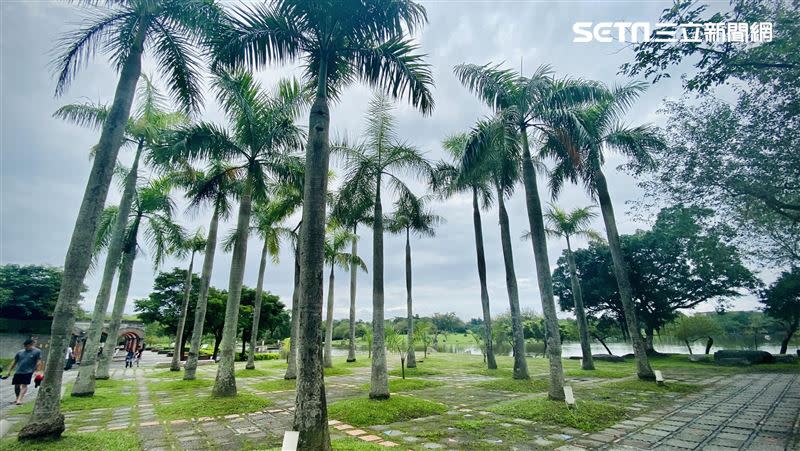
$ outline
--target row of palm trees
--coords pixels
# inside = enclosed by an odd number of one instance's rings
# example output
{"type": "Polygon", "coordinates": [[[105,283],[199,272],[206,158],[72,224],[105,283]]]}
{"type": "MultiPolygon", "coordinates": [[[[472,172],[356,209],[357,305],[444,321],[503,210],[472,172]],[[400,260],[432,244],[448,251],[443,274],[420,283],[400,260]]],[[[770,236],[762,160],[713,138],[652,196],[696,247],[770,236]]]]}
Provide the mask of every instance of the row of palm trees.
{"type": "MultiPolygon", "coordinates": [[[[232,211],[231,200],[238,200],[225,322],[213,395],[231,396],[237,393],[233,365],[238,309],[253,211],[267,211],[266,228],[277,227],[293,210],[302,209],[302,218],[295,228],[295,283],[292,318],[292,353],[286,377],[296,370],[297,392],[294,429],[300,431],[300,449],[330,449],[323,373],[322,342],[323,271],[326,261],[356,264],[356,238],[348,258],[333,234],[336,250],[327,249],[329,157],[331,152],[342,157],[347,173],[339,197],[354,208],[331,207],[331,216],[340,227],[356,234],[358,225],[371,223],[373,231],[373,321],[371,399],[389,397],[385,350],[383,270],[383,228],[405,231],[409,317],[411,321],[410,232],[428,234],[437,221],[407,187],[403,177],[422,174],[444,193],[472,191],[482,297],[487,328],[490,323],[480,222],[480,203],[497,196],[509,298],[514,324],[516,378],[527,378],[517,291],[505,201],[522,179],[547,332],[550,363],[550,398],[563,399],[560,341],[552,292],[541,201],[536,184],[536,162],[528,141],[530,132],[557,163],[550,180],[555,194],[565,181],[582,181],[599,200],[629,325],[633,332],[636,320],[605,179],[601,170],[605,149],[616,147],[646,165],[647,149],[661,144],[652,129],[619,127],[619,118],[641,89],[637,84],[611,90],[597,83],[554,78],[546,66],[528,77],[492,66],[463,65],[456,67],[456,76],[496,112],[464,136],[447,141],[454,158],[444,172],[434,171],[419,151],[393,133],[390,98],[404,98],[426,115],[433,109],[431,70],[408,36],[427,21],[425,8],[409,0],[281,0],[222,9],[212,0],[113,1],[87,25],[64,38],[57,89],[60,94],[97,49],[109,52],[120,74],[114,100],[102,121],[90,122],[102,130],[90,175],[65,262],[65,272],[54,317],[47,373],[29,423],[19,432],[20,439],[58,435],[65,429],[58,405],[62,372],[58,360],[64,352],[84,277],[89,267],[118,153],[131,123],[131,107],[145,52],[153,58],[185,115],[195,113],[202,103],[199,76],[205,58],[213,75],[213,91],[227,116],[229,126],[181,121],[160,139],[140,138],[138,149],[149,149],[151,164],[183,172],[197,181],[187,189],[195,205],[208,203],[214,208],[206,242],[199,297],[185,378],[194,378],[219,221],[232,211]],[[359,80],[384,93],[370,103],[366,139],[362,142],[329,144],[330,101],[338,98],[346,86],[359,80]],[[300,58],[304,63],[304,82],[283,82],[274,93],[265,93],[247,70],[257,70],[300,58]],[[384,225],[382,194],[387,189],[397,193],[399,213],[384,225]],[[298,115],[310,104],[307,136],[295,123],[298,115]],[[421,212],[428,222],[421,225],[404,216],[404,211],[421,212]],[[204,172],[191,168],[199,163],[208,166],[204,172]],[[304,160],[296,151],[305,147],[304,160]]],[[[125,298],[137,244],[128,230],[144,219],[144,189],[159,189],[157,180],[137,189],[135,171],[128,171],[123,197],[109,235],[106,267],[112,279],[118,262],[122,260],[114,310],[125,298]]],[[[653,377],[637,332],[632,334],[640,377],[653,377]]],[[[353,360],[355,273],[351,270],[351,354],[353,360]]],[[[91,375],[79,375],[84,393],[92,393],[91,375]]],[[[259,228],[265,243],[261,261],[270,253],[270,234],[259,228]]],[[[111,287],[108,283],[105,303],[99,302],[95,312],[106,309],[111,287]]],[[[260,264],[258,289],[262,287],[265,263],[260,264]]]]}

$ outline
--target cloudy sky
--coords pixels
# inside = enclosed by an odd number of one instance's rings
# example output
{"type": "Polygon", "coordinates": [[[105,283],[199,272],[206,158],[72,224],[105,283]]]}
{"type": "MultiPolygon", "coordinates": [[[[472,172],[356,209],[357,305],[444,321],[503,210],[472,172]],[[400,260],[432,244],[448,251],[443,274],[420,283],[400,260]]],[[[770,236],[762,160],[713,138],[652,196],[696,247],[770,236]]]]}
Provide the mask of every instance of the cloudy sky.
{"type": "MultiPolygon", "coordinates": [[[[102,54],[93,60],[61,98],[53,98],[55,82],[49,63],[57,38],[80,23],[82,11],[77,7],[49,1],[4,1],[0,4],[2,117],[0,127],[0,263],[63,265],[64,257],[90,167],[88,151],[100,134],[53,119],[51,113],[65,103],[87,100],[110,103],[117,77],[102,54]]],[[[671,1],[491,1],[424,1],[430,22],[417,37],[434,71],[436,110],[426,118],[400,101],[396,110],[399,135],[424,150],[432,161],[443,157],[440,141],[450,134],[463,131],[490,112],[456,80],[452,72],[454,64],[499,62],[528,74],[541,64],[550,64],[557,73],[612,83],[625,82],[617,74],[620,64],[632,58],[632,51],[623,44],[573,44],[572,24],[577,21],[657,21],[660,12],[671,1]]],[[[446,220],[435,237],[413,240],[415,311],[422,315],[454,310],[462,318],[480,317],[480,308],[470,202],[469,197],[457,197],[433,206],[446,220]]],[[[527,228],[521,187],[508,204],[522,308],[541,311],[530,243],[516,240],[527,228]]],[[[494,313],[508,310],[496,213],[496,208],[483,213],[490,297],[494,313]]],[[[405,298],[403,240],[399,236],[386,235],[386,317],[405,315],[405,298]]],[[[333,135],[357,137],[363,128],[365,108],[371,94],[365,86],[351,86],[331,109],[333,135]]],[[[640,198],[634,179],[613,169],[622,161],[613,157],[608,162],[609,182],[621,234],[648,226],[647,219],[631,220],[627,203],[640,198]]],[[[652,86],[628,114],[629,123],[662,122],[656,111],[664,98],[680,97],[682,90],[677,77],[652,86]]],[[[269,265],[264,288],[291,302],[292,261],[286,245],[279,265],[269,265]]],[[[146,248],[137,260],[127,310],[132,313],[132,300],[148,295],[155,273],[146,248]]],[[[340,270],[335,287],[336,318],[347,315],[349,278],[340,270]]],[[[358,317],[369,319],[371,302],[371,277],[363,274],[359,276],[358,317]]],[[[226,288],[231,255],[218,251],[211,285],[226,288]]],[[[578,187],[568,187],[556,202],[563,207],[574,208],[592,203],[578,187]]],[[[251,238],[244,283],[252,287],[256,282],[259,244],[251,238]]],[[[189,230],[207,226],[210,212],[189,216],[182,214],[185,203],[177,192],[181,223],[189,230]]],[[[257,78],[268,88],[280,78],[298,73],[293,66],[260,71],[257,78]]],[[[87,276],[88,290],[83,306],[87,310],[93,305],[101,270],[87,276]]],[[[201,119],[224,122],[217,105],[209,97],[201,119]]],[[[363,233],[359,250],[369,266],[371,258],[371,234],[363,233]]],[[[563,250],[564,242],[552,239],[548,248],[551,267],[563,250]]],[[[169,259],[163,269],[186,266],[187,262],[169,259]]],[[[129,149],[121,151],[121,160],[128,163],[133,152],[129,149]]],[[[118,203],[119,193],[113,188],[108,203],[118,203]]],[[[153,62],[146,60],[144,72],[155,73],[153,62]]],[[[753,307],[752,300],[743,300],[739,307],[753,307]]],[[[543,183],[539,185],[544,197],[550,197],[543,183]]],[[[392,209],[387,200],[384,211],[392,209]]],[[[602,231],[600,220],[594,226],[602,231]]]]}

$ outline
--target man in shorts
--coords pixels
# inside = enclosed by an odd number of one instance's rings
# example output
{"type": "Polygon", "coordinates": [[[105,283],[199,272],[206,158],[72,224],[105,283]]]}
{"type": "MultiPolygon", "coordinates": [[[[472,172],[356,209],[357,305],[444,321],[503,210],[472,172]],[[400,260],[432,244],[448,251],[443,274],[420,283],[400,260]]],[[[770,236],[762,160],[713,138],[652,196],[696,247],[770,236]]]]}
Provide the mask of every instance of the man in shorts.
{"type": "Polygon", "coordinates": [[[23,342],[24,349],[20,350],[15,356],[8,373],[9,375],[16,368],[12,381],[15,388],[15,393],[17,397],[14,403],[20,406],[24,397],[27,392],[28,385],[30,385],[34,372],[38,371],[42,371],[43,363],[41,350],[35,347],[33,339],[28,339],[23,342]]]}

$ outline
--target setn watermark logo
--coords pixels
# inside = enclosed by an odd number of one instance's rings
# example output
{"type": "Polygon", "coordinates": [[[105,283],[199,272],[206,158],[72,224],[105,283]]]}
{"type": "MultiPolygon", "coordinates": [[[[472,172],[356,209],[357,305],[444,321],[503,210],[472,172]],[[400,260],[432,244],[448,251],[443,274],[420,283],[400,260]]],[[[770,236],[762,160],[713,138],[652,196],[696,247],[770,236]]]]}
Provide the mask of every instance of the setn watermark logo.
{"type": "Polygon", "coordinates": [[[728,42],[749,43],[771,42],[773,38],[773,22],[757,22],[753,23],[733,22],[681,23],[668,23],[662,22],[654,24],[647,22],[575,22],[572,28],[575,35],[572,42],[579,43],[597,42],[608,43],[615,41],[637,43],[641,42],[722,43],[728,42]]]}

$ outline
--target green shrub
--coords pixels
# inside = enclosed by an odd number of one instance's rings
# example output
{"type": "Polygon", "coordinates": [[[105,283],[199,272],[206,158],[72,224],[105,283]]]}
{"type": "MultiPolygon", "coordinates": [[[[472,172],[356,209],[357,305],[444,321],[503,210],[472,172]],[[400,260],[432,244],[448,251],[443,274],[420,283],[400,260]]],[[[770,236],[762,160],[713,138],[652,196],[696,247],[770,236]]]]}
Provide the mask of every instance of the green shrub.
{"type": "MultiPolygon", "coordinates": [[[[281,358],[280,353],[256,353],[254,357],[254,361],[267,360],[277,360],[281,358]]],[[[247,352],[244,353],[238,352],[236,354],[236,361],[247,361],[247,352]]]]}

